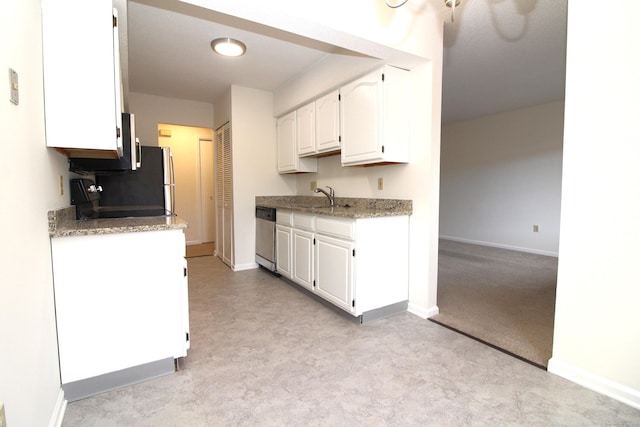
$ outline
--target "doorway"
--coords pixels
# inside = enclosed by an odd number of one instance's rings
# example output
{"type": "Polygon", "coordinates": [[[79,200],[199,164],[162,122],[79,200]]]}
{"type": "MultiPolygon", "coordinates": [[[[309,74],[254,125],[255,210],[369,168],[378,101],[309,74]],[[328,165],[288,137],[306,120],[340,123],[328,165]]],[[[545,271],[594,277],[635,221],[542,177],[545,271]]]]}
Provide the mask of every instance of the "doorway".
{"type": "Polygon", "coordinates": [[[186,236],[188,256],[213,255],[215,235],[214,183],[215,157],[213,139],[213,129],[161,123],[158,126],[158,145],[171,148],[175,172],[176,192],[175,203],[177,215],[186,221],[189,225],[185,232],[186,236]]]}
{"type": "Polygon", "coordinates": [[[443,125],[441,151],[440,239],[438,286],[438,305],[441,311],[433,320],[545,369],[551,356],[552,345],[560,219],[560,200],[564,102],[559,101],[464,121],[443,125]]]}

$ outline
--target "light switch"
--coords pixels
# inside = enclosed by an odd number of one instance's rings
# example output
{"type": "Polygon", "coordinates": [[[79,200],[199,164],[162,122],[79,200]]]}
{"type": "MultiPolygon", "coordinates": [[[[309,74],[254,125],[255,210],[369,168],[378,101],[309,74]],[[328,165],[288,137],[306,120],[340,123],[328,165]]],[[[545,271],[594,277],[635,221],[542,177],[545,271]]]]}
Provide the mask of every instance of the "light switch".
{"type": "Polygon", "coordinates": [[[378,178],[378,190],[383,190],[384,186],[383,178],[378,178]]]}
{"type": "Polygon", "coordinates": [[[10,90],[10,101],[16,105],[20,104],[19,103],[19,94],[18,75],[16,71],[10,68],[9,67],[10,90]]]}

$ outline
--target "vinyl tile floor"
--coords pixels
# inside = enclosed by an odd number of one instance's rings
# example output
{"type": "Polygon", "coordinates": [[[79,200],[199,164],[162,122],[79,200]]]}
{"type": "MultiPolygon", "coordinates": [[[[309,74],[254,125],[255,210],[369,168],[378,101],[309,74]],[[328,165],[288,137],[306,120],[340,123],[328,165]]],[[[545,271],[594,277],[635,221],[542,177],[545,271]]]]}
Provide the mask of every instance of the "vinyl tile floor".
{"type": "Polygon", "coordinates": [[[569,426],[602,425],[640,425],[640,411],[577,385],[433,323],[407,313],[360,325],[315,300],[292,285],[260,269],[233,273],[214,256],[189,258],[191,349],[176,373],[129,386],[71,403],[67,406],[63,426],[372,426],[556,425],[569,426]]]}

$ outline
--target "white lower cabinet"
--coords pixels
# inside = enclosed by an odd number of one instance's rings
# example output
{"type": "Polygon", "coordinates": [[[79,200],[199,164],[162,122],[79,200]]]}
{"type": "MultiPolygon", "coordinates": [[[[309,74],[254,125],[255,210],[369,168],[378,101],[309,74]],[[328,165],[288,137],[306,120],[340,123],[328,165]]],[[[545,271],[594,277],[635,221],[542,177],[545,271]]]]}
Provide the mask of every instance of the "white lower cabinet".
{"type": "Polygon", "coordinates": [[[293,273],[292,280],[309,290],[313,290],[314,270],[314,237],[315,217],[310,215],[293,214],[293,258],[292,262],[293,268],[293,273]]]}
{"type": "Polygon", "coordinates": [[[51,238],[57,328],[61,377],[63,385],[167,359],[172,367],[173,359],[185,356],[189,347],[188,291],[187,267],[185,257],[185,238],[183,230],[168,230],[81,236],[51,238]]]}
{"type": "Polygon", "coordinates": [[[316,238],[315,257],[315,268],[316,272],[315,289],[317,294],[339,307],[351,313],[355,310],[355,303],[353,297],[353,258],[354,242],[343,240],[317,234],[316,238]]]}
{"type": "Polygon", "coordinates": [[[391,305],[406,302],[408,298],[408,262],[409,216],[396,216],[352,219],[320,215],[317,216],[293,213],[292,228],[292,257],[291,262],[293,266],[291,280],[340,308],[355,316],[391,305]]]}
{"type": "Polygon", "coordinates": [[[290,279],[292,276],[292,227],[276,224],[276,270],[280,275],[290,279]]]}
{"type": "Polygon", "coordinates": [[[291,279],[293,271],[292,264],[293,247],[292,236],[293,232],[292,228],[293,222],[293,215],[291,211],[278,209],[276,212],[275,251],[276,249],[276,271],[287,279],[291,279]]]}

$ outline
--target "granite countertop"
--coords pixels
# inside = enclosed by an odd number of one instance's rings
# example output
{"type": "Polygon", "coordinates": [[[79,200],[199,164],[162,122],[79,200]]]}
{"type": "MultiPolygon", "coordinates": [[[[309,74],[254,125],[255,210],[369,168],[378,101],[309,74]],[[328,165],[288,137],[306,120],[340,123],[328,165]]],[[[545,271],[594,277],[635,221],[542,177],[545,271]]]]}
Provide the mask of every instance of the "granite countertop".
{"type": "Polygon", "coordinates": [[[49,234],[52,238],[72,236],[83,236],[152,231],[156,231],[178,229],[185,229],[188,225],[186,221],[176,216],[162,216],[126,218],[114,218],[79,220],[75,220],[75,207],[71,207],[55,211],[49,211],[49,234]]]}
{"type": "Polygon", "coordinates": [[[284,209],[316,215],[323,215],[347,218],[367,218],[378,217],[412,215],[412,200],[390,199],[360,198],[336,198],[335,201],[336,206],[330,207],[327,197],[303,196],[257,196],[255,202],[256,206],[272,207],[278,209],[284,209]]]}

